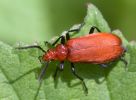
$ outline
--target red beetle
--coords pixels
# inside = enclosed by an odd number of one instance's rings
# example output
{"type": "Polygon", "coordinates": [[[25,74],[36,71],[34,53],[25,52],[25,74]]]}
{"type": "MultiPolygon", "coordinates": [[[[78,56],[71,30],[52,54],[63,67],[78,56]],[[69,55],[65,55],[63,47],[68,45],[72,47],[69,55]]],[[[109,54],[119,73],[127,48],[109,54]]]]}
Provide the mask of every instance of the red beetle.
{"type": "Polygon", "coordinates": [[[42,56],[42,60],[47,62],[46,65],[39,76],[39,80],[41,80],[43,76],[44,75],[50,61],[56,60],[60,61],[60,66],[56,68],[56,69],[54,76],[54,80],[56,76],[58,71],[63,70],[64,66],[64,61],[67,60],[71,62],[71,68],[72,72],[76,77],[82,81],[86,94],[88,91],[88,90],[82,78],[77,74],[75,70],[74,63],[79,62],[88,63],[99,64],[104,67],[108,66],[106,64],[115,60],[119,58],[126,64],[128,63],[122,58],[124,54],[125,50],[126,52],[125,48],[123,48],[121,39],[117,36],[113,34],[109,33],[101,32],[100,31],[98,28],[93,26],[90,30],[89,34],[81,37],[75,38],[70,39],[69,32],[79,31],[80,29],[80,28],[72,30],[67,31],[66,36],[60,36],[52,45],[54,46],[61,38],[61,44],[57,44],[54,48],[48,50],[47,52],[43,50],[40,46],[35,46],[19,47],[18,49],[37,48],[41,50],[46,53],[42,56]],[[94,29],[97,29],[98,33],[91,34],[94,32],[94,29]],[[65,44],[65,37],[67,41],[65,44]]]}

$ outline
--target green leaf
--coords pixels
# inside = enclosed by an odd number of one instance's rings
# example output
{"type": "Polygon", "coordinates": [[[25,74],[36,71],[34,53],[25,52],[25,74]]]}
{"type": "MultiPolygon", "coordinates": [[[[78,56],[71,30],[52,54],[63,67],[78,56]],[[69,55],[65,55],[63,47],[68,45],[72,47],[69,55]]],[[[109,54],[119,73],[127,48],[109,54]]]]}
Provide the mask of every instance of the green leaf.
{"type": "Polygon", "coordinates": [[[51,24],[50,20],[51,17],[49,13],[48,5],[49,5],[47,0],[46,1],[44,0],[19,0],[21,1],[13,0],[0,0],[0,36],[0,40],[7,42],[10,44],[16,43],[18,41],[24,41],[28,43],[28,42],[37,41],[41,41],[46,39],[47,40],[52,37],[51,24]]]}
{"type": "Polygon", "coordinates": [[[86,34],[88,34],[89,31],[92,26],[95,26],[99,28],[102,32],[111,32],[110,28],[109,28],[108,24],[103,17],[101,13],[98,9],[99,8],[96,8],[93,4],[89,4],[88,6],[87,15],[84,20],[85,25],[83,27],[79,34],[83,34],[81,35],[86,34]]]}
{"type": "MultiPolygon", "coordinates": [[[[83,63],[85,64],[77,63],[75,65],[78,74],[82,77],[83,77],[86,84],[88,88],[88,93],[87,97],[84,93],[82,85],[80,81],[72,75],[69,62],[65,62],[64,71],[59,74],[56,81],[54,81],[52,75],[53,75],[56,68],[56,65],[60,63],[56,62],[51,62],[48,69],[41,86],[37,79],[37,74],[39,74],[39,69],[44,66],[41,65],[38,60],[38,56],[42,55],[42,54],[39,50],[35,49],[19,50],[14,49],[14,47],[12,47],[2,42],[0,42],[0,100],[135,100],[136,98],[135,94],[136,92],[136,71],[135,73],[136,65],[135,57],[136,55],[136,48],[135,44],[130,44],[123,36],[120,31],[115,31],[112,33],[118,34],[121,38],[123,41],[125,47],[127,47],[128,51],[125,56],[125,58],[128,62],[128,67],[127,65],[128,70],[126,72],[124,63],[120,61],[117,61],[113,63],[107,68],[102,68],[98,65],[89,64],[83,63]]],[[[85,24],[79,33],[81,35],[88,33],[89,30],[91,26],[95,26],[99,27],[102,31],[109,32],[110,32],[110,29],[107,23],[103,18],[100,12],[94,5],[90,4],[89,6],[88,4],[88,12],[86,17],[84,21],[86,23],[85,24]]]]}
{"type": "Polygon", "coordinates": [[[136,44],[131,45],[131,43],[128,47],[128,51],[130,58],[129,62],[130,60],[129,64],[130,62],[128,70],[130,72],[136,72],[136,63],[135,59],[136,55],[135,57],[136,53],[136,44]]]}
{"type": "Polygon", "coordinates": [[[117,35],[118,36],[122,39],[123,46],[127,49],[127,47],[129,44],[129,43],[123,35],[121,31],[119,30],[116,30],[112,31],[112,33],[117,35]]]}
{"type": "Polygon", "coordinates": [[[38,62],[37,57],[38,53],[37,50],[31,50],[31,52],[27,51],[21,51],[17,53],[17,51],[15,54],[15,50],[11,47],[1,42],[0,43],[0,91],[0,100],[33,100],[34,97],[37,91],[39,84],[35,77],[35,72],[34,70],[39,67],[40,67],[40,63],[38,62]],[[29,73],[30,72],[32,73],[29,73]],[[14,82],[15,81],[17,82],[14,82]]]}
{"type": "Polygon", "coordinates": [[[135,47],[133,46],[128,45],[127,48],[127,52],[125,57],[127,62],[128,62],[127,69],[125,72],[124,67],[125,67],[124,63],[121,62],[115,63],[114,67],[110,69],[110,67],[108,71],[108,68],[106,74],[107,76],[106,80],[107,82],[107,87],[108,87],[111,100],[135,100],[136,98],[136,94],[135,96],[136,90],[135,86],[136,84],[136,62],[135,58],[136,54],[135,47]]]}

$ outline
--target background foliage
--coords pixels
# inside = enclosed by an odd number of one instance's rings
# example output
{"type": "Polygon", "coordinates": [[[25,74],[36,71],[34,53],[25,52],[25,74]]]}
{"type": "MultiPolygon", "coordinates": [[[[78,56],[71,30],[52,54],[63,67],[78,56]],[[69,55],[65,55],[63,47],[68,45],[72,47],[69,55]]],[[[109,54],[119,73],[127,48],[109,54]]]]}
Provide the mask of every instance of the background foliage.
{"type": "MultiPolygon", "coordinates": [[[[69,62],[65,62],[65,69],[57,79],[56,81],[53,80],[52,75],[58,62],[51,63],[48,69],[44,80],[42,84],[40,85],[37,79],[37,75],[38,75],[41,68],[42,67],[37,58],[38,56],[42,54],[39,50],[33,49],[25,50],[21,51],[15,50],[15,47],[7,44],[14,44],[18,41],[22,41],[28,43],[32,43],[35,41],[41,41],[41,45],[43,46],[43,40],[49,40],[53,36],[61,33],[62,31],[67,29],[76,23],[82,23],[86,12],[86,1],[88,0],[78,2],[70,0],[69,1],[63,0],[58,1],[40,0],[24,0],[20,1],[14,0],[13,1],[7,0],[0,0],[1,7],[0,12],[1,12],[0,19],[1,23],[0,24],[3,27],[0,27],[0,39],[3,41],[0,41],[0,100],[91,100],[130,100],[136,100],[135,92],[136,94],[136,62],[135,58],[136,54],[136,46],[135,42],[128,42],[119,30],[112,31],[113,33],[118,35],[123,41],[124,46],[128,48],[128,52],[126,53],[125,58],[128,62],[127,70],[125,70],[125,66],[123,62],[120,61],[114,62],[108,68],[104,69],[97,65],[87,64],[76,64],[77,73],[84,78],[86,83],[89,90],[88,97],[84,94],[82,86],[79,80],[74,77],[70,72],[69,62]]],[[[84,21],[85,25],[79,33],[80,36],[87,33],[92,25],[99,27],[103,31],[110,32],[114,28],[119,28],[126,31],[124,34],[130,38],[135,38],[133,34],[131,35],[126,33],[129,31],[133,31],[130,26],[128,22],[132,20],[132,19],[125,20],[126,15],[118,16],[124,12],[123,6],[127,1],[123,1],[118,4],[116,2],[112,2],[107,1],[103,2],[93,1],[102,11],[107,11],[104,16],[108,13],[110,15],[106,17],[109,23],[113,23],[111,26],[111,30],[99,11],[95,6],[91,5],[88,8],[88,12],[86,17],[84,21]],[[123,26],[128,25],[128,31],[123,26]],[[119,20],[112,20],[117,17],[121,19],[119,20]],[[106,4],[108,6],[101,6],[106,4]],[[118,5],[121,3],[123,5],[118,5]],[[123,22],[120,24],[121,21],[123,22]],[[126,23],[128,24],[121,24],[126,23]]],[[[132,21],[131,25],[135,22],[132,21]]],[[[127,16],[128,18],[131,14],[127,16]]]]}
{"type": "Polygon", "coordinates": [[[95,4],[101,11],[108,22],[112,30],[117,28],[122,30],[123,34],[130,40],[136,39],[134,26],[135,27],[136,26],[136,22],[135,17],[136,19],[136,13],[134,13],[136,8],[136,1],[134,0],[78,0],[80,1],[72,0],[22,0],[0,0],[0,40],[10,44],[14,44],[18,41],[33,43],[34,41],[38,41],[49,40],[55,35],[59,34],[63,31],[68,29],[74,24],[82,23],[84,18],[86,14],[87,3],[91,2],[95,4]]]}

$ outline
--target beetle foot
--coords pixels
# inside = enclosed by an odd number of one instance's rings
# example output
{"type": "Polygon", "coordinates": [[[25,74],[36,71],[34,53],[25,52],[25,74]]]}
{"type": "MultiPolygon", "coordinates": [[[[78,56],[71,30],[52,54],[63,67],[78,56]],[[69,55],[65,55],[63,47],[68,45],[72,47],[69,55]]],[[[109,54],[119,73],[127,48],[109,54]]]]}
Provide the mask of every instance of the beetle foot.
{"type": "Polygon", "coordinates": [[[84,81],[82,81],[83,86],[85,94],[86,95],[88,95],[88,89],[84,81]]]}
{"type": "Polygon", "coordinates": [[[106,64],[100,64],[100,66],[104,68],[108,67],[108,65],[106,64]]]}

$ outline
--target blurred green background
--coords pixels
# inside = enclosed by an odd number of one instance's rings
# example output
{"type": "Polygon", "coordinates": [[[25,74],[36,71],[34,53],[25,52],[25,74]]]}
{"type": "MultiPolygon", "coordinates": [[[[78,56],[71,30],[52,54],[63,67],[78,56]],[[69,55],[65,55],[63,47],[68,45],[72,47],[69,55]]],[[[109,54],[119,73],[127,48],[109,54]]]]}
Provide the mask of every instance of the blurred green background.
{"type": "Polygon", "coordinates": [[[116,29],[120,29],[128,40],[136,40],[136,34],[135,30],[136,22],[136,0],[0,0],[0,40],[5,42],[9,44],[14,44],[19,41],[25,42],[28,43],[32,43],[36,41],[42,41],[51,39],[53,36],[58,35],[63,31],[68,29],[74,24],[82,23],[84,18],[86,15],[87,3],[92,3],[96,5],[102,13],[105,19],[106,19],[110,26],[112,30],[116,29]]]}

